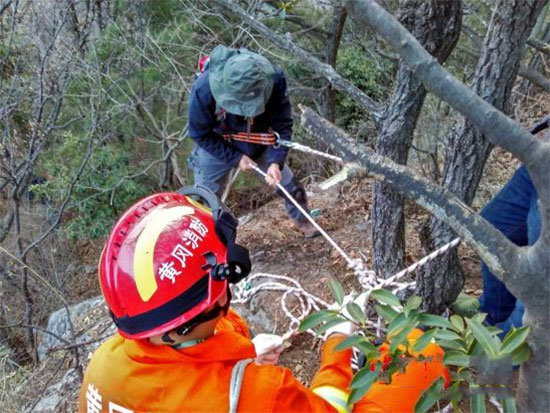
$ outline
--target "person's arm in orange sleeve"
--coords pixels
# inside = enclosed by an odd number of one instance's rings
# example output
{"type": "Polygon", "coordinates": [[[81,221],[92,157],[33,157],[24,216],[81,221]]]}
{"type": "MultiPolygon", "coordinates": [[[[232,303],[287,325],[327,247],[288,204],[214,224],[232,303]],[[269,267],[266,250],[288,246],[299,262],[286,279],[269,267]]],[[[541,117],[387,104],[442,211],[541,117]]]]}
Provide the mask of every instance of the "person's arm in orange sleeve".
{"type": "Polygon", "coordinates": [[[321,365],[312,382],[310,387],[314,393],[321,397],[331,404],[338,412],[345,412],[347,409],[347,401],[349,394],[349,385],[353,376],[351,368],[351,363],[352,351],[350,348],[338,351],[333,349],[348,337],[342,334],[332,334],[326,341],[322,350],[321,365]]]}
{"type": "Polygon", "coordinates": [[[274,365],[252,365],[252,371],[256,369],[257,374],[254,375],[254,387],[257,394],[262,394],[262,389],[266,386],[270,389],[275,389],[272,400],[268,401],[263,399],[267,406],[264,410],[276,412],[334,412],[343,413],[347,411],[347,401],[348,397],[347,390],[351,377],[351,370],[350,366],[351,350],[346,350],[339,352],[333,352],[334,347],[344,340],[346,335],[332,335],[326,342],[322,351],[321,365],[309,389],[305,387],[292,373],[289,369],[274,365]],[[258,374],[258,368],[262,371],[258,374]]]}

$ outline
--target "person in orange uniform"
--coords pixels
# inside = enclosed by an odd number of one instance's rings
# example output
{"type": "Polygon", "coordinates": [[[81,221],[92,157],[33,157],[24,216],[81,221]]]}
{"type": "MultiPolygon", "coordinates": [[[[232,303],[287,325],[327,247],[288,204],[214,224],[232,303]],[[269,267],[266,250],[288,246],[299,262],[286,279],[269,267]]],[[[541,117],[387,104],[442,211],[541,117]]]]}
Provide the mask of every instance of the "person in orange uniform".
{"type": "MultiPolygon", "coordinates": [[[[272,343],[261,334],[252,339],[245,321],[229,307],[231,299],[229,285],[246,277],[251,269],[248,251],[235,242],[237,221],[214,194],[203,188],[185,188],[178,193],[165,193],[149,196],[128,209],[114,226],[104,248],[99,265],[100,286],[119,333],[98,348],[86,369],[79,401],[79,411],[120,413],[141,412],[346,412],[351,377],[351,350],[333,351],[351,332],[350,326],[336,326],[327,332],[328,336],[322,348],[321,365],[309,388],[302,385],[288,369],[276,365],[281,343],[272,343]],[[191,195],[202,199],[206,207],[192,199],[191,195]]],[[[424,389],[439,377],[449,377],[441,362],[424,363],[412,362],[404,373],[396,373],[390,385],[376,383],[368,394],[354,406],[354,411],[386,412],[411,411],[424,389]]],[[[431,344],[422,354],[436,354],[442,350],[431,344]]]]}

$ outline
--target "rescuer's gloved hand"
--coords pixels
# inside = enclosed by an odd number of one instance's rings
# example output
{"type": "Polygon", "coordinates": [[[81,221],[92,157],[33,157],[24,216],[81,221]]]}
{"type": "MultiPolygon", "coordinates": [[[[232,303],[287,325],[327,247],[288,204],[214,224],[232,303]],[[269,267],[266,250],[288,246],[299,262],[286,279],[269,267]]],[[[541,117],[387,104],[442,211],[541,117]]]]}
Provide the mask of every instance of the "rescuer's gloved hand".
{"type": "MultiPolygon", "coordinates": [[[[365,312],[366,302],[366,293],[362,293],[362,294],[356,297],[354,293],[350,293],[344,297],[342,306],[336,303],[334,303],[327,308],[330,310],[339,310],[341,315],[348,319],[353,320],[346,307],[351,301],[358,305],[361,311],[365,312]]],[[[325,341],[331,334],[340,334],[350,336],[354,333],[357,328],[357,324],[350,321],[346,321],[329,328],[326,332],[324,336],[325,341]]]]}
{"type": "Polygon", "coordinates": [[[280,355],[285,347],[283,338],[281,336],[273,334],[258,334],[252,339],[256,352],[257,356],[255,360],[256,364],[276,364],[280,355]]]}

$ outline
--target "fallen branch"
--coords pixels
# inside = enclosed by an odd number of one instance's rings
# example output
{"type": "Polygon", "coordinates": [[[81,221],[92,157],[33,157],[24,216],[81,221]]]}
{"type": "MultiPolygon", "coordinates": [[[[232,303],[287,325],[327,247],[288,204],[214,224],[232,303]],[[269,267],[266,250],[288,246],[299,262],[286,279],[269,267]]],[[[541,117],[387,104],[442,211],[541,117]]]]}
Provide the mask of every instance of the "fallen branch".
{"type": "Polygon", "coordinates": [[[521,250],[508,240],[504,235],[457,198],[447,193],[438,185],[421,177],[405,166],[396,163],[376,153],[369,148],[357,146],[351,138],[343,131],[308,108],[300,105],[301,115],[301,125],[310,133],[326,143],[335,152],[341,154],[344,159],[357,162],[367,168],[367,173],[376,180],[387,183],[400,191],[406,196],[430,212],[439,219],[446,221],[466,243],[470,245],[499,277],[507,282],[514,279],[514,269],[523,254],[521,250]]]}
{"type": "Polygon", "coordinates": [[[540,87],[545,91],[550,93],[550,80],[538,71],[528,67],[521,65],[518,71],[518,75],[525,78],[535,85],[540,87]]]}
{"type": "Polygon", "coordinates": [[[544,42],[534,38],[530,38],[527,40],[527,44],[539,51],[545,54],[550,56],[550,44],[544,42]]]}

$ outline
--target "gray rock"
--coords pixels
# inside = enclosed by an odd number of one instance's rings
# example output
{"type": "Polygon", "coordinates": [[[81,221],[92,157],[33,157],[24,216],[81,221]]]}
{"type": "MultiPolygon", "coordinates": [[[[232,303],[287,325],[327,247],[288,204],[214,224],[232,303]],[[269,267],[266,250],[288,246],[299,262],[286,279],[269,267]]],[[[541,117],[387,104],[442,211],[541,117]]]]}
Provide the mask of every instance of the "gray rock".
{"type": "MultiPolygon", "coordinates": [[[[67,341],[71,341],[71,334],[66,309],[62,308],[51,314],[48,323],[47,330],[67,341]]],[[[102,297],[96,297],[70,307],[71,320],[74,326],[78,318],[95,307],[104,307],[104,301],[102,297]]],[[[43,360],[46,356],[48,351],[53,348],[62,346],[66,344],[50,334],[40,332],[38,336],[39,341],[38,352],[39,360],[43,360]]],[[[79,337],[79,341],[86,341],[83,337],[79,337]]]]}
{"type": "MultiPolygon", "coordinates": [[[[237,311],[246,321],[251,330],[254,335],[261,333],[274,333],[276,327],[275,323],[266,310],[262,306],[254,305],[251,301],[250,306],[238,304],[234,306],[237,311]]],[[[254,302],[254,299],[250,300],[254,302]]]]}
{"type": "Polygon", "coordinates": [[[50,412],[59,411],[58,407],[65,399],[68,392],[80,386],[80,380],[77,371],[73,369],[68,370],[60,381],[46,388],[40,400],[33,406],[35,407],[29,406],[24,411],[31,412],[50,412]]]}

